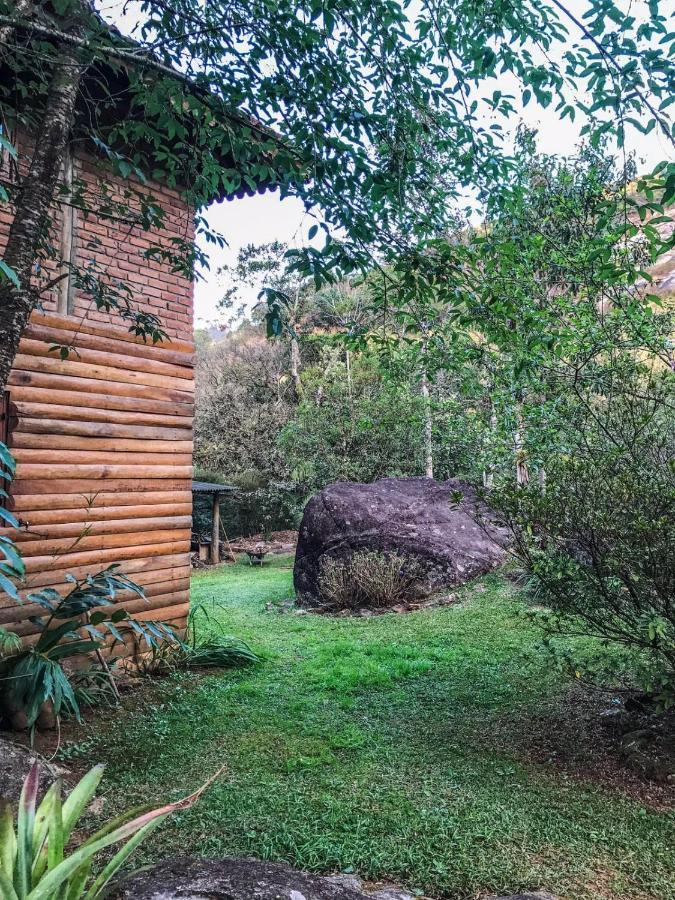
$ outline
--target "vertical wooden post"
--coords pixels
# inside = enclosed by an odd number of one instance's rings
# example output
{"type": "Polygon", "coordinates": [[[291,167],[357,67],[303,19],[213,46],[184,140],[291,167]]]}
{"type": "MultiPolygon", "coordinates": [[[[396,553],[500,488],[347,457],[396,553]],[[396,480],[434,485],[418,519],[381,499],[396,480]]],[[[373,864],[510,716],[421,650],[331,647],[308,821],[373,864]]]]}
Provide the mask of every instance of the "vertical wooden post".
{"type": "MultiPolygon", "coordinates": [[[[59,285],[59,291],[57,303],[57,310],[60,314],[69,315],[74,312],[74,280],[72,276],[72,267],[75,262],[76,253],[75,240],[75,208],[71,203],[71,197],[70,193],[62,204],[61,253],[63,264],[63,270],[60,274],[64,276],[59,285]]],[[[64,155],[63,174],[64,186],[68,191],[72,191],[73,185],[73,157],[69,146],[64,155]]]]}
{"type": "Polygon", "coordinates": [[[212,523],[211,546],[211,563],[215,565],[220,562],[219,554],[220,536],[220,492],[214,492],[212,503],[212,523]]]}

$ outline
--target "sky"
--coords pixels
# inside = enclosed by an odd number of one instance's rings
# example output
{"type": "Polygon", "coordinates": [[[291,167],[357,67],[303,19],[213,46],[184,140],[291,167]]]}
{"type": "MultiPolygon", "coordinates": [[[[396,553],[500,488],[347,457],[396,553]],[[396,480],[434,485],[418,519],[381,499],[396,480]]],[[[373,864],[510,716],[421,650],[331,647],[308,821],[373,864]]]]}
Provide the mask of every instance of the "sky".
{"type": "MultiPolygon", "coordinates": [[[[195,326],[199,328],[225,322],[233,313],[218,309],[218,303],[229,286],[225,276],[218,273],[221,266],[234,264],[239,250],[249,244],[260,244],[278,240],[294,247],[302,246],[315,219],[309,217],[300,201],[290,196],[282,200],[277,192],[213,204],[206,212],[210,226],[226,238],[227,246],[219,251],[209,247],[210,269],[203,273],[195,288],[195,326]]],[[[571,155],[579,141],[579,132],[583,123],[579,116],[574,123],[567,118],[561,122],[553,108],[543,109],[533,102],[520,112],[520,120],[513,118],[513,134],[521,121],[538,132],[539,151],[549,154],[571,155]]],[[[634,130],[627,134],[627,150],[635,152],[639,171],[647,171],[660,161],[669,158],[671,150],[658,130],[654,129],[649,135],[645,136],[634,130]]],[[[124,31],[129,31],[138,20],[132,0],[102,0],[99,7],[104,15],[124,31]]],[[[568,0],[567,7],[580,18],[588,6],[588,0],[568,0]]],[[[258,286],[251,286],[250,291],[240,290],[241,297],[251,307],[256,301],[258,286]]],[[[509,85],[498,82],[490,87],[519,95],[520,91],[509,85]]],[[[571,39],[576,37],[570,24],[571,39]]]]}

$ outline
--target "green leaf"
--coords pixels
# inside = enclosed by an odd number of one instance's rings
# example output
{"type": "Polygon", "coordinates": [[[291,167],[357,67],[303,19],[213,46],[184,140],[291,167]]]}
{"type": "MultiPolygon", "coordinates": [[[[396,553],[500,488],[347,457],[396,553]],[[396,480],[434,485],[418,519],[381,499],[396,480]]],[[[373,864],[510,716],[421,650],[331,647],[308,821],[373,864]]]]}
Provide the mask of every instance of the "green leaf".
{"type": "Polygon", "coordinates": [[[17,151],[15,147],[0,130],[0,150],[7,152],[14,160],[18,159],[18,155],[17,151]]]}
{"type": "Polygon", "coordinates": [[[0,871],[3,871],[10,880],[13,877],[17,848],[16,836],[14,830],[13,812],[11,807],[8,803],[0,812],[0,871]]]}
{"type": "Polygon", "coordinates": [[[23,784],[18,806],[17,829],[17,853],[15,887],[20,900],[24,900],[31,888],[31,874],[33,841],[36,801],[39,783],[39,764],[33,763],[23,784]]]}
{"type": "Polygon", "coordinates": [[[19,528],[19,523],[15,516],[8,510],[3,507],[0,507],[0,520],[2,520],[10,527],[19,528]]]}
{"type": "Polygon", "coordinates": [[[0,442],[0,463],[12,473],[15,473],[16,464],[14,458],[6,445],[2,442],[0,442]]]}
{"type": "Polygon", "coordinates": [[[61,781],[57,779],[58,788],[54,796],[54,801],[49,821],[48,850],[48,871],[55,869],[63,860],[64,856],[64,831],[62,815],[61,788],[61,781]]]}
{"type": "Polygon", "coordinates": [[[103,869],[84,896],[84,900],[96,900],[106,886],[124,864],[138,846],[145,840],[147,836],[161,824],[164,818],[157,818],[150,822],[138,831],[118,852],[103,869]]]}
{"type": "Polygon", "coordinates": [[[20,900],[9,879],[1,869],[0,871],[0,900],[20,900]]]}
{"type": "Polygon", "coordinates": [[[14,270],[2,259],[0,259],[0,273],[5,279],[10,281],[17,289],[20,289],[21,285],[18,277],[14,270]]]}
{"type": "Polygon", "coordinates": [[[81,815],[94,796],[103,776],[105,767],[101,764],[95,766],[82,778],[71,792],[64,803],[62,810],[63,820],[64,844],[69,841],[72,831],[81,815]]]}

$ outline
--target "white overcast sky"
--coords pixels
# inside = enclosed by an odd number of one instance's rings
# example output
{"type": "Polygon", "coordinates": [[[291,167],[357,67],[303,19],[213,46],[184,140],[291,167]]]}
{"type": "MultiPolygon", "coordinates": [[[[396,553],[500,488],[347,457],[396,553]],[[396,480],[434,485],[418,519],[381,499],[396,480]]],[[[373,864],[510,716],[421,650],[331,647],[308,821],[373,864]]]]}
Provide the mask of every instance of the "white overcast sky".
{"type": "MultiPolygon", "coordinates": [[[[280,199],[278,193],[270,193],[212,205],[207,212],[208,223],[226,238],[228,246],[220,251],[209,247],[210,269],[195,286],[195,327],[223,322],[232,314],[218,310],[217,305],[228,285],[217,273],[220,267],[234,262],[240,248],[250,243],[261,244],[277,239],[292,246],[301,246],[314,219],[308,217],[300,201],[294,198],[280,199]]],[[[533,102],[521,112],[521,121],[538,131],[540,152],[563,155],[571,154],[578,143],[583,120],[578,116],[574,123],[567,118],[561,122],[552,107],[544,111],[533,102]]],[[[654,129],[647,137],[631,130],[627,136],[627,150],[635,152],[639,171],[646,171],[662,160],[669,158],[671,150],[658,130],[654,129]]],[[[98,5],[103,15],[127,33],[138,20],[128,0],[102,0],[98,5]]],[[[580,18],[589,6],[588,0],[569,0],[568,8],[580,18]]],[[[519,95],[519,90],[513,90],[514,85],[497,81],[490,85],[490,91],[496,88],[519,95]]],[[[251,304],[255,303],[257,288],[253,286],[248,295],[242,291],[243,298],[251,304]]],[[[567,23],[570,31],[570,42],[578,37],[571,23],[567,23]]],[[[514,134],[519,121],[514,119],[512,129],[514,134]]],[[[638,5],[646,6],[646,0],[638,0],[638,5]]]]}

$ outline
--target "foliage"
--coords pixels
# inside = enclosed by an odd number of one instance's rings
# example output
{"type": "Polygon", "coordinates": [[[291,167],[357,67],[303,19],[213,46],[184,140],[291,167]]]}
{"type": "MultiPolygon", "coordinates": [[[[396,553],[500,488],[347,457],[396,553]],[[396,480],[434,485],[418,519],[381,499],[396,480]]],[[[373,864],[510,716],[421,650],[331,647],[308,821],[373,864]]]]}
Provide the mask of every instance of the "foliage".
{"type": "MultiPolygon", "coordinates": [[[[414,369],[417,346],[407,349],[403,358],[397,358],[395,347],[379,353],[367,342],[364,349],[350,351],[350,367],[330,345],[324,350],[320,362],[305,375],[305,397],[295,414],[279,433],[278,445],[293,477],[315,491],[334,481],[347,480],[366,483],[387,476],[412,476],[424,474],[424,435],[425,401],[420,391],[419,378],[414,369]]],[[[441,479],[461,475],[473,477],[480,474],[478,449],[481,445],[481,420],[475,414],[476,404],[473,397],[460,396],[455,380],[440,373],[430,385],[433,447],[436,478],[441,479]]]]}
{"type": "MultiPolygon", "coordinates": [[[[11,537],[3,534],[0,537],[0,590],[14,600],[18,600],[18,594],[14,580],[23,578],[25,574],[25,567],[20,555],[11,537]]],[[[7,482],[11,481],[15,473],[16,465],[10,452],[4,443],[0,442],[0,480],[7,482]]],[[[0,487],[0,521],[5,527],[18,528],[18,523],[15,516],[5,508],[4,501],[8,500],[8,494],[4,487],[0,487]]],[[[0,637],[7,633],[0,629],[0,637]]]]}
{"type": "MultiPolygon", "coordinates": [[[[220,504],[220,518],[222,534],[229,540],[261,533],[266,534],[298,527],[306,497],[304,487],[295,483],[270,481],[265,474],[249,471],[231,477],[230,481],[237,489],[224,494],[220,504]]],[[[210,500],[198,494],[194,497],[193,516],[193,533],[209,537],[212,527],[212,506],[210,500]]],[[[217,475],[217,481],[222,480],[222,476],[217,475]]]]}
{"type": "Polygon", "coordinates": [[[598,883],[623,900],[673,900],[673,815],[653,802],[669,790],[613,780],[616,758],[604,756],[597,714],[610,703],[596,694],[579,696],[539,652],[540,634],[524,615],[525,606],[507,580],[492,576],[458,590],[458,602],[450,607],[370,618],[283,614],[278,605],[292,594],[292,557],[274,557],[261,568],[242,563],[194,574],[192,600],[207,604],[225,629],[246,639],[266,658],[263,666],[202,677],[183,674],[156,683],[151,696],[137,696],[133,711],[97,727],[97,758],[107,761],[107,799],[111,810],[123,809],[130,794],[166,796],[198,761],[206,770],[227,763],[229,774],[191,811],[143,845],[138,864],[153,863],[174,855],[233,856],[284,861],[305,871],[355,871],[370,881],[395,881],[425,896],[463,898],[524,892],[541,885],[556,896],[598,900],[598,883]]]}
{"type": "Polygon", "coordinates": [[[299,528],[306,495],[303,486],[292,482],[281,482],[271,481],[263,486],[251,490],[239,489],[232,498],[227,510],[225,521],[231,522],[229,534],[245,536],[261,533],[266,536],[273,532],[299,528]]]}
{"type": "Polygon", "coordinates": [[[195,422],[195,464],[202,469],[215,471],[230,477],[252,470],[262,473],[269,479],[283,479],[287,473],[282,458],[275,445],[276,436],[292,414],[295,393],[288,372],[287,348],[281,344],[270,344],[259,327],[248,324],[198,353],[196,372],[197,387],[195,422]]]}
{"type": "Polygon", "coordinates": [[[173,631],[162,623],[136,621],[123,607],[112,609],[118,592],[129,591],[144,599],[143,590],[127,577],[119,573],[117,564],[102,571],[79,580],[67,575],[66,580],[74,586],[64,596],[51,587],[27,595],[27,602],[38,606],[43,613],[29,617],[39,634],[35,642],[25,647],[16,649],[0,661],[0,676],[3,680],[3,703],[11,712],[24,711],[30,728],[34,727],[44,703],[52,704],[54,714],[58,717],[64,712],[80,717],[80,708],[67,663],[87,653],[102,651],[110,638],[113,645],[126,642],[129,636],[151,648],[160,642],[176,640],[173,631]]]}
{"type": "MultiPolygon", "coordinates": [[[[30,132],[39,133],[56,115],[52,90],[67,74],[74,98],[48,164],[54,177],[39,209],[20,209],[9,261],[3,261],[1,286],[9,299],[51,255],[61,273],[69,265],[50,244],[50,194],[70,197],[83,212],[124,219],[157,237],[147,256],[167,261],[174,270],[193,274],[197,262],[208,264],[208,247],[224,244],[200,213],[197,218],[198,249],[187,239],[162,240],[163,208],[145,179],[159,171],[166,183],[183,187],[188,201],[201,208],[214,197],[273,183],[300,197],[313,221],[307,232],[308,245],[295,253],[294,264],[301,280],[313,276],[317,284],[376,267],[404,303],[434,300],[439,284],[451,303],[456,283],[447,277],[447,259],[434,266],[434,250],[468,196],[483,204],[511,180],[518,158],[512,151],[513,123],[521,106],[554,106],[561,120],[578,116],[593,147],[607,135],[623,148],[634,131],[656,131],[672,145],[673,31],[669,31],[666,0],[652,0],[637,14],[623,0],[588,0],[582,19],[562,0],[521,0],[506,4],[493,0],[424,0],[413,9],[403,0],[351,0],[347,3],[285,0],[203,5],[199,0],[145,0],[131,19],[132,40],[113,28],[83,0],[63,0],[55,7],[4,0],[0,5],[4,106],[13,109],[30,132]],[[56,173],[73,129],[129,186],[115,196],[104,178],[92,186],[77,178],[71,190],[57,185],[56,173]],[[18,254],[20,227],[29,232],[31,254],[18,254]],[[386,271],[390,263],[402,267],[392,279],[386,271]],[[426,257],[429,276],[419,273],[419,262],[426,257]],[[126,115],[118,115],[121,94],[126,115]],[[21,262],[21,277],[11,268],[21,262]]],[[[85,267],[76,277],[95,302],[128,314],[128,290],[103,283],[85,267]]],[[[21,178],[2,189],[2,199],[18,208],[37,172],[26,169],[21,178]]],[[[675,189],[675,170],[664,162],[649,178],[671,194],[675,189]]],[[[161,323],[132,317],[131,327],[154,339],[161,336],[161,323]]],[[[660,242],[651,229],[633,224],[654,250],[660,242]]],[[[658,212],[658,202],[647,197],[642,206],[658,212]]]]}
{"type": "Polygon", "coordinates": [[[377,365],[369,365],[367,361],[356,360],[348,377],[343,361],[332,359],[328,353],[327,364],[308,387],[306,400],[299,407],[296,415],[279,433],[279,446],[294,478],[316,490],[336,480],[371,481],[385,474],[418,474],[421,454],[421,407],[418,399],[403,385],[382,378],[377,365]]]}
{"type": "Polygon", "coordinates": [[[25,779],[18,806],[16,821],[10,806],[5,807],[0,816],[0,897],[4,900],[96,900],[106,895],[106,887],[138,846],[174,811],[190,808],[199,793],[182,801],[155,808],[150,804],[136,807],[108,822],[74,849],[69,847],[82,815],[93,798],[103,775],[104,767],[99,765],[90,770],[63,801],[61,779],[54,782],[38,805],[39,763],[34,763],[25,779]],[[123,846],[109,859],[98,873],[92,874],[93,859],[106,849],[124,841],[123,846]]]}
{"type": "Polygon", "coordinates": [[[239,668],[257,663],[261,660],[246,643],[226,634],[204,604],[194,602],[190,608],[184,638],[152,646],[135,664],[133,670],[145,676],[165,675],[181,671],[209,668],[239,668]],[[202,635],[206,629],[207,635],[202,635]]]}
{"type": "Polygon", "coordinates": [[[358,551],[345,558],[327,557],[322,561],[318,584],[321,597],[328,609],[343,610],[389,608],[413,598],[416,593],[415,589],[419,579],[419,568],[415,560],[393,552],[358,551]]]}
{"type": "Polygon", "coordinates": [[[675,703],[675,614],[671,606],[675,586],[675,547],[671,536],[675,511],[674,431],[669,379],[663,376],[651,385],[651,399],[623,394],[607,397],[568,433],[569,452],[548,462],[546,487],[532,486],[522,490],[501,490],[496,500],[507,516],[514,534],[516,553],[530,572],[538,601],[549,609],[540,618],[547,634],[588,634],[633,651],[633,676],[640,686],[667,706],[675,703]]]}

